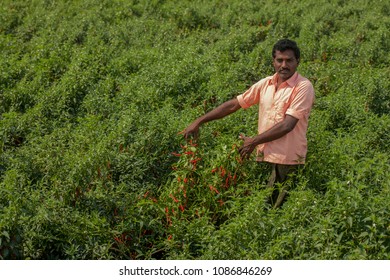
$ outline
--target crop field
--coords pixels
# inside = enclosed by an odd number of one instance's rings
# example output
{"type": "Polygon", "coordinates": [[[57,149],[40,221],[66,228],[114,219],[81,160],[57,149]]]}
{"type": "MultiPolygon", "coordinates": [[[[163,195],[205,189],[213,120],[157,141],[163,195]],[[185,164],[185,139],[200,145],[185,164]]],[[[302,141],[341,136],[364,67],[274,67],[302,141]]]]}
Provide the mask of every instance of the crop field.
{"type": "Polygon", "coordinates": [[[361,0],[212,0],[208,1],[172,0],[1,0],[0,12],[0,259],[91,259],[192,260],[217,259],[334,260],[347,259],[375,260],[390,259],[390,2],[361,0]],[[241,162],[237,149],[241,144],[240,134],[252,136],[257,133],[257,107],[239,111],[225,118],[203,125],[198,141],[186,141],[179,133],[199,116],[243,92],[260,79],[273,74],[271,50],[274,43],[281,38],[290,38],[298,43],[302,54],[298,72],[311,80],[315,89],[316,101],[309,120],[308,139],[308,155],[305,166],[299,173],[282,208],[273,209],[265,202],[271,191],[266,187],[269,171],[267,165],[256,163],[254,156],[241,162]]]}

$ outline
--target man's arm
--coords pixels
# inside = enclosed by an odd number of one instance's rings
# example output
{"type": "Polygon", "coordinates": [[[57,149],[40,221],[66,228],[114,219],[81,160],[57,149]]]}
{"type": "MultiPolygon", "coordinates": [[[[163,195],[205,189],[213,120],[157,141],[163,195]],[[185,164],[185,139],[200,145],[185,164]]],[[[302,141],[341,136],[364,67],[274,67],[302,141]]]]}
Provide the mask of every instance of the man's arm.
{"type": "Polygon", "coordinates": [[[257,145],[272,141],[282,137],[288,133],[293,130],[298,121],[298,119],[290,115],[286,115],[285,119],[278,123],[268,130],[254,137],[250,137],[240,136],[240,138],[244,141],[243,145],[239,148],[239,151],[241,158],[245,158],[249,157],[257,145]]]}
{"type": "Polygon", "coordinates": [[[191,136],[195,138],[195,139],[198,138],[199,134],[199,127],[204,123],[223,118],[226,116],[231,114],[235,112],[241,108],[241,107],[237,99],[238,98],[235,98],[230,100],[223,103],[211,111],[202,116],[197,119],[179,134],[183,134],[185,138],[187,138],[191,136]]]}

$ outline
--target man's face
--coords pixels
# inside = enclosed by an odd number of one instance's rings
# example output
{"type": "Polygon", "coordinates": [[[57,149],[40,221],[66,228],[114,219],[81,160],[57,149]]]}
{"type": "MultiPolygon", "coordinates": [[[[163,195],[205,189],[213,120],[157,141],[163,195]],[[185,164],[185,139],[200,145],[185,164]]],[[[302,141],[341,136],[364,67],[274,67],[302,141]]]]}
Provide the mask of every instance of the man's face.
{"type": "Polygon", "coordinates": [[[282,82],[286,81],[287,80],[294,74],[299,63],[299,60],[296,59],[293,50],[288,50],[281,52],[282,51],[277,51],[275,52],[275,56],[273,59],[273,65],[275,70],[278,74],[282,82]]]}

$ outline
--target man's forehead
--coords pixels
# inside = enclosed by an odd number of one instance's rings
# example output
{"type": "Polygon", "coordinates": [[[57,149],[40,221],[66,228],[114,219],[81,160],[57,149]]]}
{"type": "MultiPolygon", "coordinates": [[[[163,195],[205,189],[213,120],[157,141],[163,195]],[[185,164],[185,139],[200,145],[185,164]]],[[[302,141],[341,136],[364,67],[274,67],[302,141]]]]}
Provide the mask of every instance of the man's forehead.
{"type": "Polygon", "coordinates": [[[276,57],[281,58],[288,58],[295,57],[294,51],[290,49],[289,49],[282,51],[276,50],[275,53],[275,59],[276,57]]]}

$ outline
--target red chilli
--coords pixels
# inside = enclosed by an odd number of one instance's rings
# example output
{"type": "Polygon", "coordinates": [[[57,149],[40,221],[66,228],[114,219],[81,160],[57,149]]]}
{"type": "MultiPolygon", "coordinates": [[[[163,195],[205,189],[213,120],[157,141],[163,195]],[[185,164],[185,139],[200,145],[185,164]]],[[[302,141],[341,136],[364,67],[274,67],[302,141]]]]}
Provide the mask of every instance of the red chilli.
{"type": "Polygon", "coordinates": [[[178,203],[180,201],[171,194],[169,196],[172,198],[175,203],[178,203]]]}
{"type": "Polygon", "coordinates": [[[209,185],[209,187],[210,191],[214,192],[218,194],[219,194],[219,192],[216,188],[211,185],[209,185]]]}

